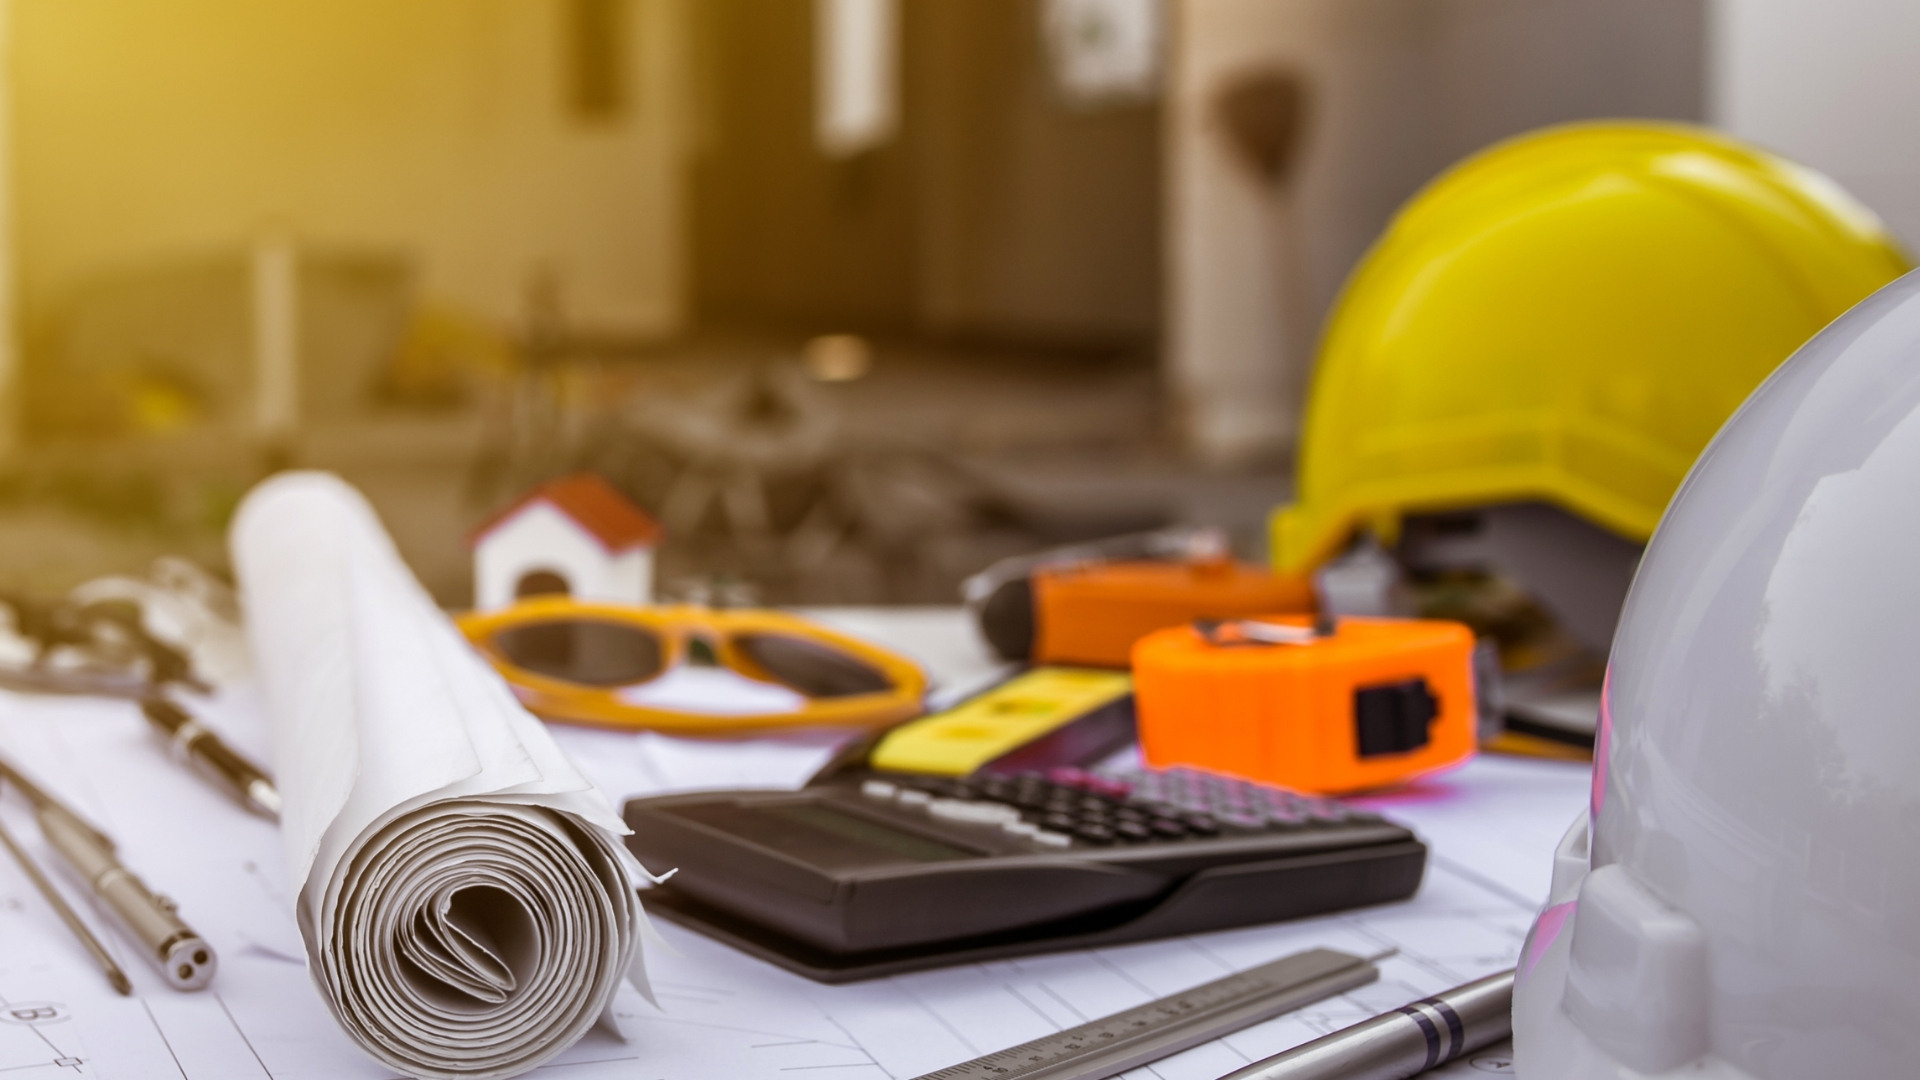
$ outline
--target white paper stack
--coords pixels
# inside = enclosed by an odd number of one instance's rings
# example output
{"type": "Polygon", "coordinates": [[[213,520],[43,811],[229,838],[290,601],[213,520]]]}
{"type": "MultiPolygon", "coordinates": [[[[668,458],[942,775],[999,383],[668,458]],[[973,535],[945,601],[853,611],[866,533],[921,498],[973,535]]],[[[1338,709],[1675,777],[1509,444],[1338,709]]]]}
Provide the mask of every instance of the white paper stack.
{"type": "Polygon", "coordinates": [[[595,1022],[637,957],[641,919],[632,877],[639,872],[617,840],[626,830],[611,805],[572,766],[540,723],[523,710],[411,576],[364,498],[327,473],[287,473],[260,484],[241,506],[230,539],[251,645],[271,724],[284,836],[311,975],[340,1024],[370,1053],[397,1070],[420,1077],[499,1077],[528,1070],[568,1047],[595,1022]]]}

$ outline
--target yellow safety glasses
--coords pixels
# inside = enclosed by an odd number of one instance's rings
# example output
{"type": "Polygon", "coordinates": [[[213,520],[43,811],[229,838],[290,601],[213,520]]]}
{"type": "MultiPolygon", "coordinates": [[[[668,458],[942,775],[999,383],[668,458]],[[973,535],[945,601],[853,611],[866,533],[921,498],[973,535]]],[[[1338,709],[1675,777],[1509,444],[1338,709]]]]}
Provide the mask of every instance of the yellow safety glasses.
{"type": "Polygon", "coordinates": [[[507,681],[524,705],[545,719],[606,727],[690,734],[718,734],[791,726],[884,726],[919,715],[927,683],[921,669],[905,658],[795,616],[769,610],[713,610],[696,607],[633,607],[540,596],[497,611],[467,613],[456,620],[463,633],[507,681]]]}

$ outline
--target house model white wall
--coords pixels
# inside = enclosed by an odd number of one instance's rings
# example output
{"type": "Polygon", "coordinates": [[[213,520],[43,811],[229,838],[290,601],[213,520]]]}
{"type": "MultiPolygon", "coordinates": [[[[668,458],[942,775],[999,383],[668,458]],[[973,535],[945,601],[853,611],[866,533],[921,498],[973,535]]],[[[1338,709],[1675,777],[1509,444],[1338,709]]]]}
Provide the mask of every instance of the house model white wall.
{"type": "Polygon", "coordinates": [[[582,473],[555,480],[534,489],[475,531],[470,541],[474,556],[474,602],[477,610],[498,609],[529,595],[563,593],[582,600],[636,605],[652,602],[653,551],[664,534],[658,524],[597,474],[582,473]]]}

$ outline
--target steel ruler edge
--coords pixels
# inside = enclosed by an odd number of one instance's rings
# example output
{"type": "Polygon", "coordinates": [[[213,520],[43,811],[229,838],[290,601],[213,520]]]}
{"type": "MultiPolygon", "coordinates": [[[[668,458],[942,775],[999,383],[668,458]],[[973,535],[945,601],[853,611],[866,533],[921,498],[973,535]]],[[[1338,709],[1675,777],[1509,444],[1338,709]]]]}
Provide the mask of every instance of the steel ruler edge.
{"type": "Polygon", "coordinates": [[[1373,961],[1326,948],[1297,953],[1163,998],[924,1075],[915,1080],[1102,1080],[1375,980],[1379,973],[1373,961]]]}

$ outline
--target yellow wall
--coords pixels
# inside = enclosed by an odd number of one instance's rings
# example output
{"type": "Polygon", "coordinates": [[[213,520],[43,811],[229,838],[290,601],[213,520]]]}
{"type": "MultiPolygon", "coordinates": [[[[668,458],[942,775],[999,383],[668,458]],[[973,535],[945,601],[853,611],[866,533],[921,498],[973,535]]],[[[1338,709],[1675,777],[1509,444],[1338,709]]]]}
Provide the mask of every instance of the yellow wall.
{"type": "Polygon", "coordinates": [[[302,244],[398,252],[413,258],[422,292],[505,322],[519,321],[531,277],[550,267],[572,319],[597,329],[661,333],[678,325],[682,309],[679,141],[682,0],[627,0],[628,106],[615,120],[584,121],[567,108],[567,0],[12,0],[19,293],[29,322],[91,276],[177,257],[236,251],[263,230],[286,231],[302,244]]]}

